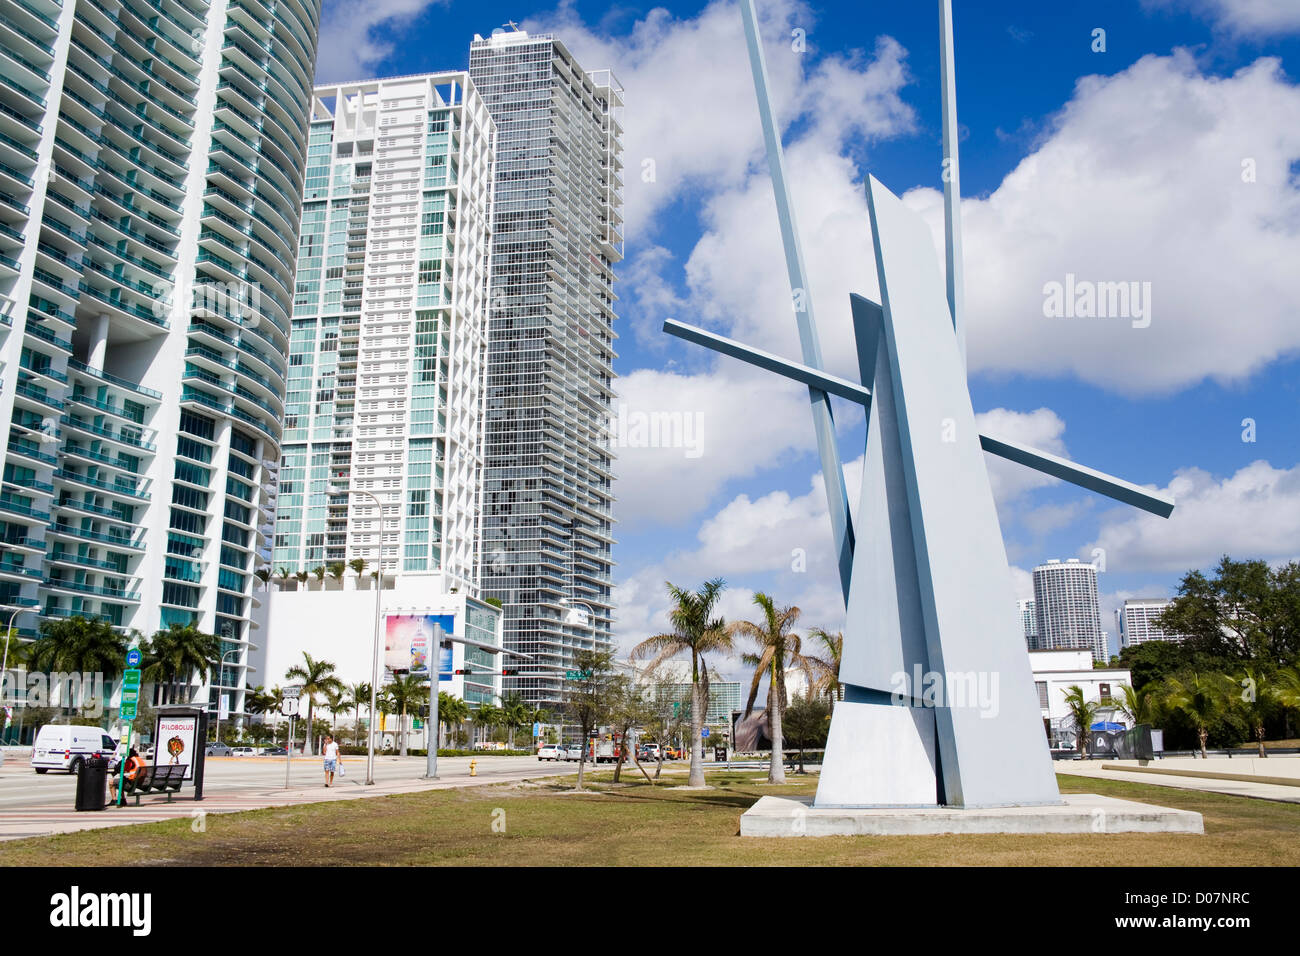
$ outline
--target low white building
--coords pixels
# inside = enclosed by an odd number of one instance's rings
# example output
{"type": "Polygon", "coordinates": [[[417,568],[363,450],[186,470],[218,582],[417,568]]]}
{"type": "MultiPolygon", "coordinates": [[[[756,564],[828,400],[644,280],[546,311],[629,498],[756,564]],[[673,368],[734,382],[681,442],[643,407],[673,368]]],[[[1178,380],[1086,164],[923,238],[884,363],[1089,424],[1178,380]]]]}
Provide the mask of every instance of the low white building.
{"type": "MultiPolygon", "coordinates": [[[[1065,700],[1069,688],[1076,685],[1081,688],[1086,699],[1104,703],[1122,696],[1121,685],[1131,685],[1130,670],[1118,668],[1093,668],[1093,653],[1087,648],[1050,650],[1031,650],[1029,655],[1045,729],[1053,746],[1065,749],[1072,748],[1076,743],[1075,726],[1065,700]]],[[[1103,706],[1096,719],[1127,724],[1125,718],[1112,706],[1103,706]]]]}
{"type": "MultiPolygon", "coordinates": [[[[501,610],[455,587],[446,588],[442,574],[406,575],[387,579],[381,594],[381,685],[392,678],[391,668],[399,655],[411,659],[411,635],[415,635],[417,666],[422,653],[439,668],[439,690],[461,698],[473,708],[484,702],[499,703],[502,666],[511,667],[501,654],[454,642],[447,648],[433,646],[434,624],[447,629],[452,636],[501,647],[501,610]]],[[[268,689],[294,682],[285,677],[288,669],[303,662],[304,653],[336,665],[334,675],[348,685],[371,682],[377,611],[373,577],[360,580],[350,568],[339,582],[327,576],[323,581],[273,583],[261,594],[266,610],[266,627],[259,633],[258,666],[252,680],[268,689]]]]}

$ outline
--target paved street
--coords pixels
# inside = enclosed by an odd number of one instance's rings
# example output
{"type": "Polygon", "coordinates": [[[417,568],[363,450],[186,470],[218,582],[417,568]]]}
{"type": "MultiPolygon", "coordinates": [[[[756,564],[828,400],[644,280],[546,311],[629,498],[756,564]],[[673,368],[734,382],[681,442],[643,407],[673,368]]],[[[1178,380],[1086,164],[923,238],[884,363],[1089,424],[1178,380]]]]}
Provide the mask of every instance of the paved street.
{"type": "Polygon", "coordinates": [[[475,758],[477,775],[471,778],[468,757],[447,757],[439,759],[439,781],[422,780],[426,758],[376,757],[375,787],[364,786],[366,757],[345,757],[346,775],[331,789],[324,789],[320,757],[294,757],[292,764],[289,789],[285,789],[285,757],[207,758],[203,802],[194,802],[188,783],[169,805],[163,796],[145,795],[139,807],[111,808],[101,812],[75,812],[74,807],[76,778],[52,771],[44,775],[36,775],[26,759],[9,755],[0,771],[0,840],[193,816],[196,812],[221,813],[331,800],[352,799],[441,788],[470,786],[576,773],[576,765],[538,761],[535,757],[480,756],[475,758]]]}

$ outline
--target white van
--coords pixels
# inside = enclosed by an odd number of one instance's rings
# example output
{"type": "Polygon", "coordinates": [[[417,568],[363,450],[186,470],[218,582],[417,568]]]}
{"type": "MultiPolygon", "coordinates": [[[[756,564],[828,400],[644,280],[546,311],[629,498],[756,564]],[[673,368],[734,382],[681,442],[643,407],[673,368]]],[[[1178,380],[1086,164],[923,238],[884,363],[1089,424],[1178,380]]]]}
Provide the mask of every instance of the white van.
{"type": "Polygon", "coordinates": [[[31,765],[39,775],[51,769],[65,770],[70,773],[76,773],[85,759],[94,756],[102,756],[108,759],[110,768],[116,765],[118,760],[117,743],[97,726],[45,725],[38,732],[33,747],[31,765]]]}

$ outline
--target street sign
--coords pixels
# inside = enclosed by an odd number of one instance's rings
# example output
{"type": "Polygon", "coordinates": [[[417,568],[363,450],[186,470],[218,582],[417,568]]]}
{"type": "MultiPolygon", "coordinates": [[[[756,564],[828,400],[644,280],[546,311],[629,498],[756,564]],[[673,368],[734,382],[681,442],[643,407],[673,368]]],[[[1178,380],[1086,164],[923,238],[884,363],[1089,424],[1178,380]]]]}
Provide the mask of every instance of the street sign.
{"type": "Polygon", "coordinates": [[[298,715],[298,696],[291,697],[285,696],[281,702],[280,709],[283,716],[292,717],[298,715]]]}
{"type": "Polygon", "coordinates": [[[129,668],[138,668],[142,658],[141,652],[138,647],[133,647],[128,650],[126,657],[126,663],[129,668]]]}
{"type": "Polygon", "coordinates": [[[123,688],[139,688],[141,681],[141,671],[136,668],[127,668],[123,674],[123,688]]]}
{"type": "Polygon", "coordinates": [[[565,679],[573,681],[582,680],[587,680],[591,678],[591,671],[586,671],[571,670],[566,672],[565,679]]]}
{"type": "Polygon", "coordinates": [[[709,727],[703,727],[701,733],[702,738],[708,738],[710,734],[709,727]]]}
{"type": "Polygon", "coordinates": [[[119,719],[124,720],[134,720],[137,714],[136,705],[136,701],[127,702],[123,701],[119,711],[119,719]]]}
{"type": "Polygon", "coordinates": [[[298,685],[294,685],[292,686],[284,687],[282,690],[283,697],[287,699],[296,699],[301,695],[302,687],[298,685]]]}

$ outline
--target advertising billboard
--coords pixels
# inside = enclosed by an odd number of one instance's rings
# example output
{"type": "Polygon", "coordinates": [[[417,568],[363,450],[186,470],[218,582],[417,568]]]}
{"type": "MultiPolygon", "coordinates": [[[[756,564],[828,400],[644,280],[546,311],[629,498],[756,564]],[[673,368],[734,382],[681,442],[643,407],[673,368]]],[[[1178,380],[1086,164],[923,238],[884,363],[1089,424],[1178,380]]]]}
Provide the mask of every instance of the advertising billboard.
{"type": "Polygon", "coordinates": [[[417,676],[429,676],[430,660],[438,660],[438,681],[450,681],[453,675],[452,647],[441,647],[441,636],[454,634],[454,614],[423,614],[419,615],[391,615],[387,617],[384,665],[392,672],[405,671],[417,676]]]}
{"type": "Polygon", "coordinates": [[[155,751],[153,760],[154,766],[159,768],[172,765],[186,765],[185,780],[192,780],[196,759],[196,743],[198,720],[198,715],[169,715],[159,714],[156,722],[154,739],[155,751]]]}

